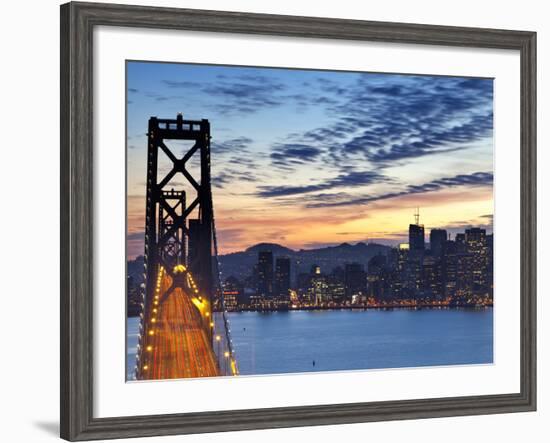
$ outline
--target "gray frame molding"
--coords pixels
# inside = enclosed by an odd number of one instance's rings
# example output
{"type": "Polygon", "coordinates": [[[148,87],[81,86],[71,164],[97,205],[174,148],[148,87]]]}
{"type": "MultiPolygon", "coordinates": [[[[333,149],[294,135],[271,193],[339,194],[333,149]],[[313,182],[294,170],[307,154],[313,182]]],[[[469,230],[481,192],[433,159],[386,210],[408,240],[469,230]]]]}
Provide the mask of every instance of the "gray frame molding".
{"type": "Polygon", "coordinates": [[[536,410],[536,33],[529,32],[303,17],[87,3],[69,3],[61,6],[61,303],[61,437],[70,441],[304,426],[527,411],[536,410]],[[92,80],[93,28],[100,25],[185,30],[225,32],[301,37],[506,49],[519,50],[521,59],[521,306],[521,393],[514,394],[346,404],[128,417],[93,418],[93,349],[92,336],[93,272],[93,209],[92,80]]]}

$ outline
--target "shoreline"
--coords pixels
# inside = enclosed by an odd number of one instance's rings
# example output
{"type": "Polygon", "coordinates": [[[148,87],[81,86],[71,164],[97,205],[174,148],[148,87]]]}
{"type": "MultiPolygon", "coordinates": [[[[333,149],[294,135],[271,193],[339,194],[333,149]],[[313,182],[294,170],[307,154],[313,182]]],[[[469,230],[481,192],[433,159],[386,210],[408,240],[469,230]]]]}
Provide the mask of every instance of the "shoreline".
{"type": "Polygon", "coordinates": [[[326,311],[357,310],[363,311],[370,310],[423,310],[421,309],[435,310],[466,309],[479,310],[489,308],[493,308],[493,304],[483,305],[459,304],[454,305],[415,305],[371,306],[343,306],[339,307],[307,306],[292,308],[267,308],[263,309],[253,308],[243,308],[227,310],[227,312],[278,312],[301,311],[317,311],[321,310],[326,311]]]}
{"type": "MultiPolygon", "coordinates": [[[[489,308],[493,308],[493,304],[481,305],[464,304],[446,305],[414,305],[399,305],[377,306],[345,306],[337,307],[315,306],[305,306],[293,308],[267,308],[263,309],[251,308],[243,308],[227,310],[228,313],[249,312],[280,312],[303,311],[331,311],[354,310],[360,311],[375,310],[421,310],[425,309],[430,310],[440,310],[463,309],[480,310],[489,308]]],[[[135,315],[128,315],[127,318],[134,318],[139,317],[139,314],[135,315]]],[[[222,311],[213,311],[217,313],[222,311]]]]}

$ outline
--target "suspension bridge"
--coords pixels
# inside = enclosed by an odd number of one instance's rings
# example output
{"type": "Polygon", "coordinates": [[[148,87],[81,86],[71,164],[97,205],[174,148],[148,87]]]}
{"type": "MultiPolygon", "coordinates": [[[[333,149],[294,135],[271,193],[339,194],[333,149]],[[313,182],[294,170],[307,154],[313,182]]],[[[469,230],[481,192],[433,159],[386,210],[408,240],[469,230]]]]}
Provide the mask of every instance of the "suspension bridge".
{"type": "Polygon", "coordinates": [[[185,120],[179,113],[176,119],[149,118],[147,138],[146,204],[144,282],[142,286],[142,308],[135,371],[137,380],[145,380],[239,375],[224,305],[219,266],[210,173],[210,125],[208,120],[185,120]],[[182,141],[189,144],[178,156],[171,143],[181,147],[182,141]],[[159,164],[159,154],[167,160],[167,164],[159,164]],[[193,169],[191,163],[199,165],[193,169]]]}

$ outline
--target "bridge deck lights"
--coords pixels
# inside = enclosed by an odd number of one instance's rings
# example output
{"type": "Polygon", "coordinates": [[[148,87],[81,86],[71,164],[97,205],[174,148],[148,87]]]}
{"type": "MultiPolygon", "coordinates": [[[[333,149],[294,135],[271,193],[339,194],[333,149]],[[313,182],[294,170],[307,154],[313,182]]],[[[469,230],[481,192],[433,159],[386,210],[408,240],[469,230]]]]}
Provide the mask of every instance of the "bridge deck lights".
{"type": "Polygon", "coordinates": [[[175,274],[183,272],[184,272],[188,269],[185,266],[180,264],[181,265],[176,265],[173,270],[173,271],[175,274]]]}

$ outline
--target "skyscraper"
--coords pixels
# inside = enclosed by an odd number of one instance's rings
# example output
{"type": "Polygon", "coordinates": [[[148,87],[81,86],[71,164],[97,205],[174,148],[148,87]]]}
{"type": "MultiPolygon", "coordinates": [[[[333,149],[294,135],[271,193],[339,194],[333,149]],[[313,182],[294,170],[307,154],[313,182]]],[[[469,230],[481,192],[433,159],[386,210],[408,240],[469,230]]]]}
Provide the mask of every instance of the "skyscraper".
{"type": "Polygon", "coordinates": [[[328,287],[327,283],[326,278],[321,272],[321,268],[317,265],[313,265],[311,269],[310,280],[310,285],[308,289],[309,297],[311,301],[316,305],[320,305],[328,301],[328,287]]]}
{"type": "Polygon", "coordinates": [[[455,241],[447,240],[445,247],[445,254],[443,258],[443,272],[445,289],[444,290],[445,296],[451,298],[456,296],[458,272],[458,259],[457,246],[455,241]]]}
{"type": "Polygon", "coordinates": [[[267,298],[273,296],[273,255],[272,251],[260,251],[258,257],[258,295],[262,296],[267,298]]]}
{"type": "Polygon", "coordinates": [[[485,229],[475,228],[471,228],[465,230],[465,238],[467,251],[471,256],[470,267],[472,282],[477,288],[482,287],[487,288],[489,283],[488,280],[489,250],[486,233],[485,229]]]}
{"type": "Polygon", "coordinates": [[[444,249],[447,239],[447,231],[443,229],[432,229],[430,232],[430,248],[431,252],[434,257],[440,257],[444,254],[444,249]]]}
{"type": "Polygon", "coordinates": [[[379,254],[373,257],[368,261],[367,276],[367,283],[368,295],[375,298],[376,300],[380,300],[384,298],[386,294],[386,282],[385,282],[387,262],[387,256],[379,254]]]}
{"type": "Polygon", "coordinates": [[[275,264],[275,270],[274,291],[275,295],[282,298],[287,298],[289,294],[290,284],[290,258],[286,257],[277,257],[275,264]]]}
{"type": "Polygon", "coordinates": [[[352,295],[356,295],[359,293],[365,293],[366,285],[367,282],[366,277],[363,267],[360,263],[351,263],[345,265],[345,292],[346,298],[351,299],[352,295]]]}
{"type": "Polygon", "coordinates": [[[455,237],[455,241],[457,252],[461,253],[466,252],[466,241],[465,234],[463,233],[457,233],[455,237]]]}
{"type": "Polygon", "coordinates": [[[422,287],[424,295],[430,298],[442,299],[444,295],[442,266],[441,261],[435,256],[431,255],[424,258],[422,267],[423,273],[422,287]]]}
{"type": "Polygon", "coordinates": [[[488,253],[487,277],[487,283],[490,290],[490,294],[492,295],[493,288],[494,282],[494,272],[493,268],[494,264],[493,258],[494,250],[494,238],[492,234],[486,236],[487,241],[488,253]]]}
{"type": "Polygon", "coordinates": [[[418,208],[415,214],[415,223],[409,225],[409,247],[411,251],[424,251],[425,247],[425,242],[424,225],[419,224],[419,213],[418,208]]]}

